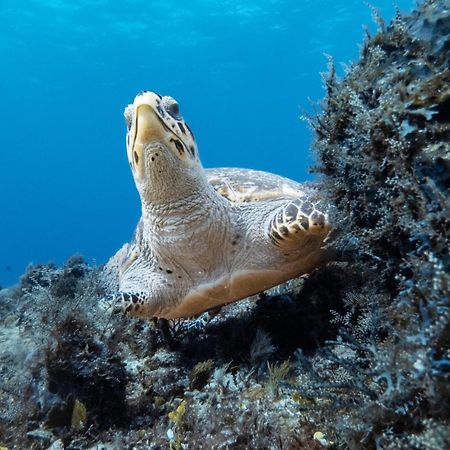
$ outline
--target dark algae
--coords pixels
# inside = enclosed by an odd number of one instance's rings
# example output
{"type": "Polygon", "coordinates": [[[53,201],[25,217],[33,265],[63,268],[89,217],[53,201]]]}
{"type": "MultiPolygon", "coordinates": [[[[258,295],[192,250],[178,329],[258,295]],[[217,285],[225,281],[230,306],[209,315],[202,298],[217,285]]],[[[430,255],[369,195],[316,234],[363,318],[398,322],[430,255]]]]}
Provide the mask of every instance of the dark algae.
{"type": "Polygon", "coordinates": [[[337,76],[332,61],[325,80],[326,96],[317,115],[309,119],[315,135],[313,146],[322,188],[332,206],[334,231],[329,242],[335,256],[326,266],[286,286],[260,295],[257,300],[246,300],[223,308],[202,327],[185,327],[182,323],[149,321],[109,314],[98,305],[104,294],[101,269],[89,266],[77,255],[60,268],[52,264],[30,266],[18,286],[0,291],[0,447],[11,449],[294,449],[445,450],[450,448],[449,250],[450,218],[450,2],[426,0],[409,17],[398,14],[388,26],[375,12],[379,32],[366,36],[359,61],[348,67],[342,79],[337,76]]]}
{"type": "Polygon", "coordinates": [[[342,325],[338,337],[315,355],[320,371],[305,358],[307,394],[316,399],[318,387],[335,412],[323,411],[316,417],[333,430],[334,440],[350,448],[403,449],[444,449],[450,446],[449,410],[449,320],[450,144],[450,8],[449,1],[427,1],[409,17],[397,16],[388,27],[379,19],[379,33],[365,40],[360,61],[351,68],[342,80],[337,79],[332,65],[326,82],[327,96],[323,104],[323,112],[311,121],[316,133],[315,147],[325,188],[335,207],[335,218],[339,231],[334,244],[350,272],[363,274],[365,285],[356,290],[349,289],[344,293],[345,313],[335,313],[334,322],[342,325]]]}

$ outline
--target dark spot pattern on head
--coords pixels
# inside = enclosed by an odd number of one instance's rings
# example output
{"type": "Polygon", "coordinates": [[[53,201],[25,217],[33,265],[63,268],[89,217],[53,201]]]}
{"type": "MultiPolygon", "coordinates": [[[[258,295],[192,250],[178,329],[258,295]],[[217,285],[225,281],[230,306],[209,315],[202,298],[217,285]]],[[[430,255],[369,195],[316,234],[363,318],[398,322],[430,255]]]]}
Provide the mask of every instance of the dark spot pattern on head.
{"type": "Polygon", "coordinates": [[[139,157],[137,152],[135,150],[134,155],[134,159],[136,164],[138,164],[139,160],[139,157]]]}
{"type": "Polygon", "coordinates": [[[161,117],[165,118],[166,114],[164,110],[161,106],[161,105],[158,104],[156,107],[156,109],[161,116],[161,117]]]}
{"type": "Polygon", "coordinates": [[[166,273],[168,274],[172,274],[174,272],[172,270],[168,269],[166,269],[166,273]]]}
{"type": "Polygon", "coordinates": [[[175,145],[180,154],[184,153],[184,147],[182,143],[178,140],[176,139],[171,139],[171,140],[175,145]]]}
{"type": "Polygon", "coordinates": [[[195,156],[195,150],[194,146],[190,145],[189,147],[189,151],[194,158],[195,156]]]}
{"type": "Polygon", "coordinates": [[[182,144],[179,140],[175,140],[175,145],[177,149],[181,152],[184,151],[183,145],[182,144]]]}
{"type": "Polygon", "coordinates": [[[195,140],[194,134],[193,133],[191,129],[187,123],[185,121],[185,125],[186,127],[189,131],[193,139],[195,140]]]}
{"type": "Polygon", "coordinates": [[[186,132],[185,128],[181,122],[178,122],[178,126],[180,130],[183,134],[186,134],[186,132]]]}

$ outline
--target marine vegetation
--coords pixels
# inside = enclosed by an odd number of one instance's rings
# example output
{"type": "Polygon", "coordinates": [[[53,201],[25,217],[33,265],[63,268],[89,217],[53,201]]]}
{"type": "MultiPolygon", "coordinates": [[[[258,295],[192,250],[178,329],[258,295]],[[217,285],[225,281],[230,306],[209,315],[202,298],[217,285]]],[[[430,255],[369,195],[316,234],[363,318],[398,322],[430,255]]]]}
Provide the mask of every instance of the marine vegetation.
{"type": "Polygon", "coordinates": [[[337,225],[329,245],[334,249],[335,260],[301,278],[247,300],[226,306],[201,329],[173,320],[148,320],[109,314],[97,306],[105,293],[101,269],[87,265],[79,255],[71,258],[60,269],[53,264],[30,266],[17,287],[0,290],[0,447],[11,449],[166,449],[203,448],[226,449],[445,450],[450,448],[449,250],[450,218],[450,6],[448,1],[426,0],[409,16],[398,15],[388,26],[375,14],[379,31],[373,36],[367,34],[359,61],[346,68],[345,74],[339,79],[332,61],[325,79],[326,96],[317,114],[309,119],[315,135],[316,171],[320,173],[319,183],[333,206],[331,221],[337,225]]]}
{"type": "Polygon", "coordinates": [[[335,206],[335,219],[340,225],[340,233],[335,242],[342,259],[349,262],[348,270],[362,273],[367,285],[356,291],[348,290],[344,295],[345,314],[335,313],[334,322],[341,324],[340,334],[310,361],[305,360],[303,389],[314,398],[320,385],[322,395],[333,403],[337,415],[321,417],[352,448],[415,449],[448,447],[450,440],[448,421],[450,409],[449,309],[450,153],[450,6],[449,1],[427,1],[407,19],[398,15],[388,28],[378,17],[379,33],[366,39],[359,63],[350,68],[343,80],[338,80],[332,62],[326,82],[327,95],[321,112],[312,122],[316,135],[314,146],[320,164],[317,170],[324,174],[323,182],[335,206]]]}

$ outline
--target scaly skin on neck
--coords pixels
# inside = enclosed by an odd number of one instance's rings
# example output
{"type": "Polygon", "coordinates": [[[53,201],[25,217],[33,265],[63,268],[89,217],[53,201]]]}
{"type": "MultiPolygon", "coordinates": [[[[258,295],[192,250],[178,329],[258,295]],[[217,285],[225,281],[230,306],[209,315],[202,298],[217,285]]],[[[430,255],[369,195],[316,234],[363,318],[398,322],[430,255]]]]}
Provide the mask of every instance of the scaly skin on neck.
{"type": "Polygon", "coordinates": [[[216,242],[218,233],[222,235],[229,229],[226,225],[230,218],[225,210],[224,200],[216,194],[209,184],[200,190],[190,188],[187,183],[185,187],[179,186],[184,194],[167,199],[167,193],[156,199],[153,194],[150,201],[146,198],[141,198],[142,204],[142,217],[145,239],[152,239],[151,245],[154,250],[161,246],[168,250],[168,246],[174,245],[175,253],[184,253],[183,248],[193,254],[200,248],[207,248],[209,241],[216,242]]]}
{"type": "MultiPolygon", "coordinates": [[[[225,204],[227,200],[217,194],[208,182],[202,166],[198,159],[185,161],[179,158],[178,150],[172,146],[172,136],[158,129],[153,117],[147,114],[145,118],[149,117],[152,123],[148,124],[139,116],[139,128],[145,131],[145,137],[150,139],[147,143],[139,133],[136,140],[139,146],[139,170],[134,171],[135,183],[141,199],[143,235],[143,246],[152,249],[153,253],[164,258],[164,255],[176,255],[172,259],[193,259],[197,266],[210,265],[211,256],[208,249],[221,240],[225,241],[231,228],[230,219],[225,204]],[[152,139],[155,135],[158,139],[152,139]]],[[[136,149],[130,149],[128,153],[132,154],[136,149]]]]}

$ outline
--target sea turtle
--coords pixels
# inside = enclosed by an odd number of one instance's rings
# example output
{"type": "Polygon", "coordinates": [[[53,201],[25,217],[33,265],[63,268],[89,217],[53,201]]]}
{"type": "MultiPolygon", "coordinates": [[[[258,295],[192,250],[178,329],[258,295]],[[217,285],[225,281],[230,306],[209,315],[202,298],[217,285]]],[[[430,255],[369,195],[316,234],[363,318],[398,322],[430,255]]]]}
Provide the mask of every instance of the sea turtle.
{"type": "Polygon", "coordinates": [[[115,308],[135,316],[171,319],[192,317],[210,309],[250,296],[310,271],[323,261],[325,252],[323,248],[330,226],[326,212],[320,207],[321,197],[317,188],[270,173],[254,170],[235,168],[204,169],[201,164],[193,133],[181,115],[178,104],[173,98],[148,91],[140,92],[124,112],[127,125],[126,143],[128,158],[142,205],[142,214],[132,241],[124,246],[108,262],[105,270],[115,281],[117,291],[110,298],[115,308]]]}

